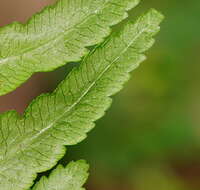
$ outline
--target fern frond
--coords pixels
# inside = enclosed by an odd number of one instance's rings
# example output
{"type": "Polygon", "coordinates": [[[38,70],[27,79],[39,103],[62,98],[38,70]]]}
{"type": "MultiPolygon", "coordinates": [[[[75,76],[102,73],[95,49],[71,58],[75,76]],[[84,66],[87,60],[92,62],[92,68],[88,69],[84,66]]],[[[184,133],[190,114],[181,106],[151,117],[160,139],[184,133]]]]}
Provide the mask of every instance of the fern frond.
{"type": "Polygon", "coordinates": [[[120,33],[115,33],[87,56],[85,57],[80,66],[74,68],[64,81],[58,87],[52,94],[46,94],[36,98],[27,109],[23,117],[20,117],[15,111],[7,112],[0,116],[0,137],[1,141],[0,150],[0,189],[7,190],[23,190],[28,188],[31,184],[37,173],[47,170],[54,166],[57,162],[65,153],[65,145],[74,145],[81,141],[86,137],[86,133],[94,127],[94,121],[103,116],[105,111],[111,104],[111,96],[120,90],[129,77],[129,73],[139,65],[139,63],[145,59],[143,52],[150,48],[154,42],[153,37],[159,30],[159,25],[163,18],[161,14],[152,9],[147,13],[139,18],[135,23],[128,22],[120,33]]]}
{"type": "Polygon", "coordinates": [[[13,90],[28,79],[34,72],[41,72],[50,71],[69,62],[79,61],[88,51],[85,47],[97,44],[103,40],[110,32],[110,26],[116,24],[128,16],[126,12],[138,4],[139,0],[59,0],[56,5],[47,8],[39,14],[37,14],[31,18],[27,24],[23,25],[16,22],[0,29],[0,95],[3,95],[13,90]]]}
{"type": "Polygon", "coordinates": [[[54,170],[53,170],[48,178],[46,177],[42,177],[38,183],[31,189],[34,190],[84,190],[84,188],[82,187],[86,181],[88,177],[88,171],[89,167],[87,163],[86,165],[86,162],[82,160],[74,162],[72,162],[67,165],[65,169],[62,165],[60,165],[54,170]]]}

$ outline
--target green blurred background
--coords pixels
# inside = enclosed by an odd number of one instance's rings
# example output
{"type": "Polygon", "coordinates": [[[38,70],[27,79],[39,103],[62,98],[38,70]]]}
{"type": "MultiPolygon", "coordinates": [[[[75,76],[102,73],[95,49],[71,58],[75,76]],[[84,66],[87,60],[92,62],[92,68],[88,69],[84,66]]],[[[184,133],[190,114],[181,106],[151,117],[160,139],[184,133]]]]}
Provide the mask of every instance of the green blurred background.
{"type": "MultiPolygon", "coordinates": [[[[130,12],[130,19],[134,19],[143,12],[153,7],[161,11],[166,17],[163,23],[155,45],[147,54],[148,58],[139,68],[133,72],[131,80],[126,84],[124,89],[115,97],[112,107],[102,119],[98,121],[95,129],[89,133],[88,138],[83,142],[75,146],[69,147],[65,158],[60,162],[66,164],[69,160],[85,159],[91,164],[90,177],[88,184],[88,189],[99,190],[200,190],[200,90],[199,86],[200,78],[200,0],[176,0],[143,0],[137,8],[130,12]]],[[[0,98],[0,113],[10,109],[16,109],[21,113],[30,101],[37,95],[43,92],[52,91],[60,80],[62,80],[69,70],[70,65],[51,73],[39,74],[34,75],[30,80],[15,91],[7,95],[0,98]]],[[[47,4],[52,3],[54,1],[42,0],[0,0],[0,22],[1,26],[16,20],[24,22],[29,17],[47,4]]],[[[119,29],[120,25],[114,29],[119,29]]]]}

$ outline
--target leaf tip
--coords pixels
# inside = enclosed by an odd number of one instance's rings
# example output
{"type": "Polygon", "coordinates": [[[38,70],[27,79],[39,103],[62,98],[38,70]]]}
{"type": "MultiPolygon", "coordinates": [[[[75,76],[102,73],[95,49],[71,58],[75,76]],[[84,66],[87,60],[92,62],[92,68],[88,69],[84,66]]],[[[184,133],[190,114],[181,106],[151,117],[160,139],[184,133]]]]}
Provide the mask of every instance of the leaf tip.
{"type": "Polygon", "coordinates": [[[153,8],[151,8],[148,13],[150,16],[152,21],[153,19],[154,23],[159,25],[164,19],[165,18],[163,14],[155,9],[153,8]]]}

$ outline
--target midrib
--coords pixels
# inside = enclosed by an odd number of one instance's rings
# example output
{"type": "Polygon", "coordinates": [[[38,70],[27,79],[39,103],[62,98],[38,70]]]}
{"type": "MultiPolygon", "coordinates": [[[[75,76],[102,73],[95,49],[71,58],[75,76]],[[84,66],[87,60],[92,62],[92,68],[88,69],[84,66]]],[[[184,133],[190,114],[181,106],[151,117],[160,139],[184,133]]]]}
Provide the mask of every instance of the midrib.
{"type": "MultiPolygon", "coordinates": [[[[138,38],[147,28],[146,26],[145,28],[138,33],[130,42],[125,49],[121,51],[115,59],[106,66],[104,70],[100,73],[99,74],[89,86],[81,95],[73,104],[60,115],[60,117],[55,118],[54,122],[53,122],[50,124],[45,128],[39,131],[37,134],[25,141],[22,141],[24,145],[26,145],[23,149],[23,151],[26,150],[33,140],[37,139],[38,138],[43,134],[54,126],[67,112],[71,112],[81,101],[88,93],[88,92],[92,90],[92,89],[100,78],[105,74],[116,61],[119,60],[119,59],[131,46],[138,38]]],[[[16,157],[16,154],[19,154],[20,150],[16,151],[12,151],[12,154],[9,154],[9,157],[6,156],[4,160],[11,159],[14,157],[16,157]]],[[[6,170],[6,165],[5,163],[5,168],[0,169],[1,171],[2,172],[6,170]]]]}
{"type": "MultiPolygon", "coordinates": [[[[50,124],[45,128],[40,131],[35,135],[33,137],[29,139],[30,141],[30,142],[34,140],[44,133],[48,130],[50,129],[59,121],[68,113],[66,112],[71,112],[81,101],[92,89],[98,81],[110,68],[115,62],[119,60],[119,59],[131,46],[134,42],[146,29],[145,27],[143,30],[138,33],[139,34],[135,36],[123,51],[121,51],[115,59],[111,62],[105,68],[94,80],[89,86],[81,95],[73,104],[60,115],[60,117],[57,117],[55,120],[55,121],[50,124]]],[[[71,74],[73,74],[72,72],[71,74]]]]}

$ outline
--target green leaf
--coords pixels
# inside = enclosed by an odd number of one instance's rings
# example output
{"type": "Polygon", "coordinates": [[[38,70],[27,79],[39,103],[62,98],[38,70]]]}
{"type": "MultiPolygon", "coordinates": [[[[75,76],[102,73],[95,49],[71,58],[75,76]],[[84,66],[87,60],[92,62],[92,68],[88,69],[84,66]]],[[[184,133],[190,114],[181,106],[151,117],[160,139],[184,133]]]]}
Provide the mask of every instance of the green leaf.
{"type": "Polygon", "coordinates": [[[27,24],[23,25],[16,22],[0,29],[0,95],[3,95],[13,90],[28,79],[33,73],[50,71],[69,62],[79,61],[88,51],[85,47],[91,46],[96,44],[102,42],[105,37],[109,35],[110,31],[109,26],[116,24],[128,16],[126,12],[138,4],[139,0],[59,0],[56,5],[48,7],[38,14],[32,17],[27,24]]]}
{"type": "Polygon", "coordinates": [[[47,170],[54,166],[57,162],[65,153],[65,145],[74,145],[81,141],[86,137],[86,133],[94,127],[94,122],[104,115],[105,111],[111,104],[111,96],[120,90],[125,82],[129,79],[129,73],[136,68],[145,57],[142,53],[146,50],[151,47],[154,42],[153,37],[159,30],[159,25],[163,18],[161,14],[153,9],[141,17],[134,23],[130,22],[125,25],[121,32],[115,33],[87,56],[85,57],[80,66],[75,67],[67,77],[52,94],[43,95],[34,100],[27,109],[23,117],[19,116],[16,112],[12,111],[5,113],[0,116],[0,137],[1,141],[0,150],[0,189],[7,190],[23,190],[29,187],[36,176],[36,173],[47,170]]]}
{"type": "Polygon", "coordinates": [[[89,167],[87,163],[86,165],[86,162],[82,160],[78,161],[69,163],[66,168],[62,168],[64,167],[61,165],[60,165],[54,170],[53,171],[48,178],[46,177],[42,177],[38,183],[31,189],[34,190],[85,190],[82,187],[86,181],[88,177],[88,171],[89,167]]]}

